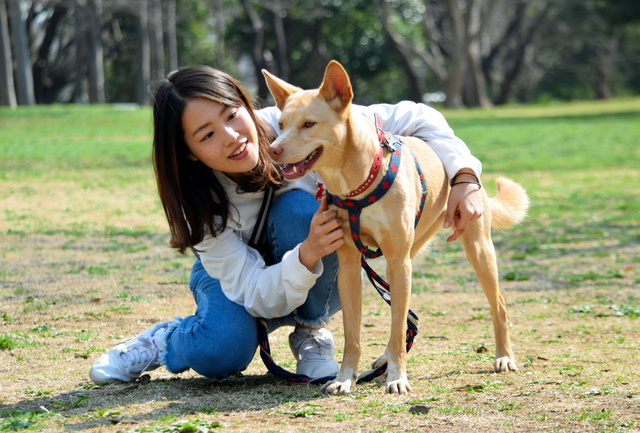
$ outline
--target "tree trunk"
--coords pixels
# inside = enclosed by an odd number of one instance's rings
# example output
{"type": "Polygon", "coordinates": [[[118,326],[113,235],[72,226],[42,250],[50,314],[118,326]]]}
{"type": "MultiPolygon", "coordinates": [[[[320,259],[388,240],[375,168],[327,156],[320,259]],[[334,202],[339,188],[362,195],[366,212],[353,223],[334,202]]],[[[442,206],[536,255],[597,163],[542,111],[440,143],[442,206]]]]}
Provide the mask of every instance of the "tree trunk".
{"type": "Polygon", "coordinates": [[[383,27],[387,36],[387,40],[391,43],[393,49],[400,64],[404,70],[409,86],[410,97],[413,102],[422,102],[422,96],[424,92],[422,84],[423,80],[423,76],[413,65],[411,59],[411,48],[402,40],[401,36],[395,33],[390,24],[389,14],[387,9],[386,0],[375,0],[376,7],[380,15],[383,27]]]}
{"type": "Polygon", "coordinates": [[[76,51],[75,66],[75,78],[74,101],[77,104],[81,104],[86,102],[84,85],[86,73],[84,60],[88,49],[85,34],[86,36],[85,25],[87,20],[85,14],[85,10],[80,4],[76,4],[74,9],[75,35],[76,33],[75,42],[76,51]]]}
{"type": "Polygon", "coordinates": [[[256,77],[258,84],[258,93],[257,97],[262,100],[268,100],[270,93],[265,81],[262,76],[261,69],[269,69],[263,53],[264,47],[264,25],[262,21],[251,5],[249,0],[241,0],[241,3],[253,30],[254,38],[253,43],[252,56],[256,77]]]}
{"type": "Polygon", "coordinates": [[[87,0],[87,11],[86,15],[89,19],[89,24],[86,29],[88,51],[86,53],[88,80],[89,103],[104,104],[106,100],[104,63],[103,46],[101,32],[102,0],[87,0]]]}
{"type": "Polygon", "coordinates": [[[617,50],[618,42],[618,35],[614,33],[607,42],[605,40],[603,46],[599,47],[594,57],[596,76],[596,81],[594,87],[596,99],[607,99],[611,97],[612,93],[610,85],[611,75],[611,66],[613,63],[613,59],[617,50]]]}
{"type": "Polygon", "coordinates": [[[546,2],[542,10],[537,16],[531,24],[529,28],[523,36],[519,38],[519,42],[516,48],[511,67],[506,71],[504,79],[500,86],[499,91],[493,102],[498,105],[506,104],[508,101],[513,88],[513,84],[516,80],[522,67],[527,51],[533,40],[535,33],[541,26],[550,8],[550,3],[546,2]]]}
{"type": "Polygon", "coordinates": [[[139,68],[138,73],[137,102],[141,105],[150,105],[150,96],[148,90],[150,79],[150,47],[148,23],[148,0],[139,0],[138,17],[138,64],[139,68]]]}
{"type": "Polygon", "coordinates": [[[288,82],[290,78],[290,69],[287,43],[284,25],[281,15],[282,9],[280,0],[273,3],[274,28],[276,43],[276,59],[278,67],[278,76],[288,82]]]}
{"type": "Polygon", "coordinates": [[[49,94],[47,85],[49,65],[49,58],[52,44],[56,35],[60,21],[68,11],[67,6],[61,3],[55,5],[52,15],[47,20],[43,39],[38,51],[38,55],[33,67],[34,92],[37,103],[51,103],[52,95],[49,94]]]}
{"type": "Polygon", "coordinates": [[[149,11],[148,15],[149,21],[150,60],[150,76],[152,80],[157,80],[163,78],[165,74],[164,67],[164,50],[163,37],[162,14],[162,9],[160,0],[149,0],[149,11]]]}
{"type": "Polygon", "coordinates": [[[14,84],[12,63],[11,46],[9,38],[9,34],[7,12],[5,0],[0,0],[0,106],[8,106],[15,110],[17,103],[14,84]]]}
{"type": "Polygon", "coordinates": [[[214,13],[215,19],[215,28],[214,30],[216,35],[215,52],[215,56],[214,61],[217,68],[224,69],[225,64],[224,59],[224,40],[226,28],[226,23],[225,16],[223,12],[223,5],[221,0],[212,0],[213,7],[216,12],[214,13]]]}
{"type": "Polygon", "coordinates": [[[467,44],[462,13],[460,9],[459,0],[446,0],[447,10],[451,26],[452,40],[452,48],[450,53],[451,59],[449,71],[449,80],[447,84],[445,106],[448,108],[463,108],[463,99],[464,81],[466,69],[467,51],[467,44]]]}
{"type": "Polygon", "coordinates": [[[469,2],[466,19],[465,34],[466,48],[467,52],[466,87],[466,105],[472,107],[488,107],[491,105],[486,93],[486,84],[482,73],[481,62],[481,51],[480,42],[481,30],[486,24],[482,22],[490,19],[490,16],[482,16],[482,2],[476,0],[469,2]]]}
{"type": "Polygon", "coordinates": [[[32,67],[30,59],[30,55],[25,22],[22,18],[21,7],[21,1],[17,0],[10,0],[8,3],[8,17],[11,24],[11,40],[13,44],[13,53],[15,54],[17,66],[15,77],[15,81],[17,92],[17,103],[20,105],[35,105],[35,98],[33,82],[32,67]]]}
{"type": "Polygon", "coordinates": [[[178,58],[176,24],[176,0],[166,0],[166,22],[165,37],[167,45],[167,67],[169,71],[174,71],[178,69],[179,63],[178,58]]]}

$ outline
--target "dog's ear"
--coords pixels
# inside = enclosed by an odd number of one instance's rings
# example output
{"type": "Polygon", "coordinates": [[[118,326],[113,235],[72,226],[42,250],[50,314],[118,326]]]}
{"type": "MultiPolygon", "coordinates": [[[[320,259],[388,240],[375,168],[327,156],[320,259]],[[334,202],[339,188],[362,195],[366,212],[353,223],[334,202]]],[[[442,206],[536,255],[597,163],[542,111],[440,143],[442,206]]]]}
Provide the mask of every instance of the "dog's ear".
{"type": "Polygon", "coordinates": [[[353,97],[352,89],[348,75],[339,62],[332,60],[327,67],[324,76],[323,82],[319,89],[319,93],[329,104],[336,112],[342,112],[350,103],[353,97]]]}
{"type": "Polygon", "coordinates": [[[265,77],[267,85],[270,91],[273,96],[277,106],[282,112],[286,101],[286,99],[292,94],[303,90],[286,82],[271,74],[267,70],[263,69],[262,72],[265,77]]]}

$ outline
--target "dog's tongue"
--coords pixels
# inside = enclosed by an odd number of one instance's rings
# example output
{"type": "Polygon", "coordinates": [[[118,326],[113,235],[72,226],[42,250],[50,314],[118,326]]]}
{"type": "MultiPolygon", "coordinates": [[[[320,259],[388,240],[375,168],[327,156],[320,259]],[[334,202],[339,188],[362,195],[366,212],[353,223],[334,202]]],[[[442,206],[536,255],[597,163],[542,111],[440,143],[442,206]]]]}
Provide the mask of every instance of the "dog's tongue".
{"type": "Polygon", "coordinates": [[[284,164],[282,167],[282,172],[285,178],[289,180],[299,178],[305,175],[305,162],[304,160],[294,164],[284,164]]]}

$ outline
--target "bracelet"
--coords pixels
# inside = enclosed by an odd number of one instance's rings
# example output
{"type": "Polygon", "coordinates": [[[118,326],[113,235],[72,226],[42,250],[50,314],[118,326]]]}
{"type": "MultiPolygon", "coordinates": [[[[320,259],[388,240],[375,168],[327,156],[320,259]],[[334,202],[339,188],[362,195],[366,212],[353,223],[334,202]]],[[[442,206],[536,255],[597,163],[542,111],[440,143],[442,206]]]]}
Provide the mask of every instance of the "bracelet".
{"type": "MultiPolygon", "coordinates": [[[[450,182],[450,186],[454,186],[456,184],[455,181],[456,180],[458,176],[465,175],[469,175],[475,178],[477,184],[480,185],[480,181],[478,177],[474,173],[466,172],[461,172],[463,173],[458,173],[452,178],[450,182]]],[[[472,182],[459,182],[462,183],[474,183],[472,182]]]]}
{"type": "Polygon", "coordinates": [[[481,189],[482,188],[482,184],[478,182],[468,181],[458,181],[460,182],[453,183],[451,186],[451,187],[462,184],[474,184],[478,186],[479,188],[477,189],[481,189]]]}

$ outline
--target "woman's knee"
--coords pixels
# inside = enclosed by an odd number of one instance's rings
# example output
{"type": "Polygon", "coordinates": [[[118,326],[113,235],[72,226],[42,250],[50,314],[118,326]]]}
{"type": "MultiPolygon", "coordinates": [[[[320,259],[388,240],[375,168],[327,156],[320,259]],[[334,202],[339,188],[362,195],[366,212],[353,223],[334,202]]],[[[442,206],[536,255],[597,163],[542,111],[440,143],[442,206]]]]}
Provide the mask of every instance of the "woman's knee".
{"type": "Polygon", "coordinates": [[[309,232],[311,221],[318,207],[318,203],[312,195],[307,192],[299,190],[294,190],[286,193],[280,197],[273,205],[269,215],[268,224],[268,238],[275,260],[279,261],[284,253],[292,249],[306,238],[309,232]]]}
{"type": "Polygon", "coordinates": [[[257,339],[257,325],[254,318],[249,319],[240,317],[221,323],[211,323],[201,320],[196,316],[189,316],[183,320],[180,325],[169,338],[168,344],[167,369],[173,372],[178,372],[190,368],[202,375],[207,377],[221,380],[234,375],[245,369],[250,363],[258,346],[257,339]]]}

